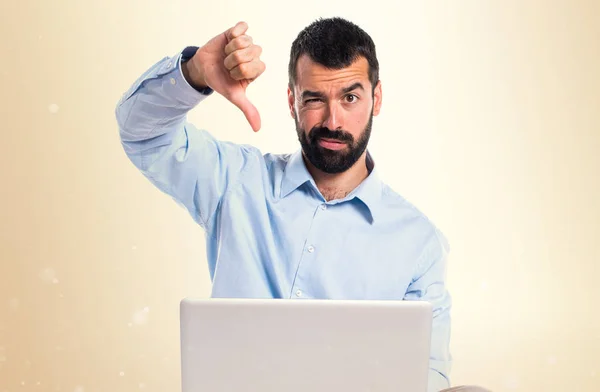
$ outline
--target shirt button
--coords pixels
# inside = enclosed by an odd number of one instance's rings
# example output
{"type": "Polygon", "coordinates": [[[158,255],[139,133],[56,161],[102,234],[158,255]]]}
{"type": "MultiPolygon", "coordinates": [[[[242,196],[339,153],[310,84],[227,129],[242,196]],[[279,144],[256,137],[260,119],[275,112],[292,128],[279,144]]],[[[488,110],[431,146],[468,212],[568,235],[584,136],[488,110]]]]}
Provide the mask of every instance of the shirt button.
{"type": "Polygon", "coordinates": [[[176,80],[173,78],[171,78],[170,81],[171,84],[174,85],[176,84],[176,80]]]}
{"type": "Polygon", "coordinates": [[[309,245],[307,249],[309,253],[313,253],[315,249],[312,245],[310,247],[309,245]]]}
{"type": "Polygon", "coordinates": [[[328,207],[324,204],[323,204],[320,206],[321,210],[326,210],[327,208],[328,207]]]}
{"type": "Polygon", "coordinates": [[[170,68],[172,64],[170,61],[167,65],[168,68],[170,68]]]}
{"type": "Polygon", "coordinates": [[[301,297],[302,296],[302,292],[301,290],[297,290],[296,293],[295,293],[297,297],[301,297]]]}

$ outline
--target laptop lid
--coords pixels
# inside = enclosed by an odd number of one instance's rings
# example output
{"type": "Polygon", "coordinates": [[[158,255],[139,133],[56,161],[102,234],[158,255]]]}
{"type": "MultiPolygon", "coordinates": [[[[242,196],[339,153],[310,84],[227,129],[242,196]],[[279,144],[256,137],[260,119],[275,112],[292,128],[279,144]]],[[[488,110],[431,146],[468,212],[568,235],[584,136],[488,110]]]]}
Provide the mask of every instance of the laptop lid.
{"type": "Polygon", "coordinates": [[[187,298],[181,301],[180,312],[182,392],[201,392],[250,391],[321,392],[342,391],[346,392],[427,391],[432,315],[431,303],[419,301],[374,301],[265,299],[201,299],[187,298]]]}

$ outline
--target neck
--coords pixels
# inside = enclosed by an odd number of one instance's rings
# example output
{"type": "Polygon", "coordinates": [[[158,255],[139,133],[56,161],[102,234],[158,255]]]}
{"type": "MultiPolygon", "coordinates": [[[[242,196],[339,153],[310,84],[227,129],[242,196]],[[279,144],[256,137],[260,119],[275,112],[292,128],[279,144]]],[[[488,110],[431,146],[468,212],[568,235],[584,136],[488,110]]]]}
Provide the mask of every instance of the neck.
{"type": "Polygon", "coordinates": [[[321,171],[314,166],[303,156],[305,164],[309,172],[312,176],[320,192],[327,201],[343,198],[351,192],[367,178],[369,174],[366,163],[366,151],[353,166],[345,172],[332,174],[321,171]]]}

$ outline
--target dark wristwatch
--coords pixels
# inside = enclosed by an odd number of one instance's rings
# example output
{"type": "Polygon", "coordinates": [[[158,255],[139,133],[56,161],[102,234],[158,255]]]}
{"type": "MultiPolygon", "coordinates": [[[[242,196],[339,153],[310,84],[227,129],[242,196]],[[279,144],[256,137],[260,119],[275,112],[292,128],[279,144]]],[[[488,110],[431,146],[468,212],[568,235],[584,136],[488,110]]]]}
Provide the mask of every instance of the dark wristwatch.
{"type": "MultiPolygon", "coordinates": [[[[194,46],[187,46],[182,52],[181,62],[183,63],[193,57],[199,48],[200,47],[194,46]]],[[[202,94],[206,95],[210,95],[214,90],[213,89],[209,87],[201,88],[197,88],[193,86],[192,85],[193,88],[202,94]]]]}

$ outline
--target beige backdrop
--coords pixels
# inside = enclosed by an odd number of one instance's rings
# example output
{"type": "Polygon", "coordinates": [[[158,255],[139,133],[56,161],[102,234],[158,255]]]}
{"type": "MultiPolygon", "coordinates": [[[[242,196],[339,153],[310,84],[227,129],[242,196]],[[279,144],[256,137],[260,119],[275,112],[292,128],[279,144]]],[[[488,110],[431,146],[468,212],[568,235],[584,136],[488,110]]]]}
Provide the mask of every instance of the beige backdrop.
{"type": "Polygon", "coordinates": [[[266,152],[290,152],[298,146],[286,105],[287,64],[290,44],[299,30],[319,16],[344,15],[365,28],[377,42],[384,96],[382,114],[375,119],[371,148],[386,182],[425,212],[448,235],[452,248],[448,281],[454,298],[452,348],[454,357],[453,384],[478,383],[496,391],[600,391],[599,235],[600,231],[600,30],[598,1],[313,1],[283,2],[158,0],[59,1],[2,1],[0,7],[0,112],[3,119],[0,160],[0,392],[33,391],[102,392],[180,390],[178,303],[185,295],[209,296],[210,290],[202,232],[179,206],[151,186],[128,161],[120,147],[114,114],[115,104],[132,82],[153,63],[189,45],[201,45],[239,20],[248,21],[251,35],[263,48],[267,71],[248,91],[263,117],[263,130],[254,135],[240,111],[216,95],[191,112],[189,119],[224,139],[254,144],[266,152]]]}

